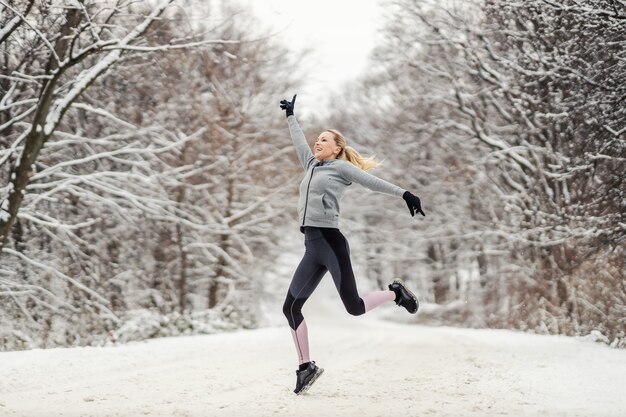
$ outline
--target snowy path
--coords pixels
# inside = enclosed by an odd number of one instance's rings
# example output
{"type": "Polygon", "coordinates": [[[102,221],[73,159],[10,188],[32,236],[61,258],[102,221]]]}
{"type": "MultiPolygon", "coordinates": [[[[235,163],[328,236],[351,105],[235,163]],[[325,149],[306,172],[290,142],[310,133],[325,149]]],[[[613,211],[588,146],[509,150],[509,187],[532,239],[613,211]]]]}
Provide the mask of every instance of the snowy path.
{"type": "Polygon", "coordinates": [[[538,336],[505,331],[435,328],[386,322],[379,319],[380,315],[401,313],[393,306],[383,306],[375,316],[351,317],[337,309],[330,314],[307,314],[314,358],[326,371],[309,393],[299,397],[293,394],[295,358],[291,337],[286,326],[216,335],[162,339],[116,347],[60,349],[0,353],[0,416],[48,417],[65,416],[392,416],[626,416],[626,353],[572,338],[538,336]]]}

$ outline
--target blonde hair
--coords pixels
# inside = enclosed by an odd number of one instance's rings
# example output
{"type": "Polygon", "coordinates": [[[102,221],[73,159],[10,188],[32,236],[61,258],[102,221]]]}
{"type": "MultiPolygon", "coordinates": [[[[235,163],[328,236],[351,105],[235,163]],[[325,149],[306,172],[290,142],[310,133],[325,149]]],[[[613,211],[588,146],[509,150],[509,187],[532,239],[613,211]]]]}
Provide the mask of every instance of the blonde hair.
{"type": "Polygon", "coordinates": [[[374,156],[366,157],[360,155],[358,151],[351,147],[346,145],[346,141],[343,135],[338,131],[334,129],[326,129],[325,131],[332,133],[334,136],[335,143],[342,149],[337,156],[338,159],[346,160],[361,169],[365,171],[369,170],[378,166],[381,164],[374,156]]]}

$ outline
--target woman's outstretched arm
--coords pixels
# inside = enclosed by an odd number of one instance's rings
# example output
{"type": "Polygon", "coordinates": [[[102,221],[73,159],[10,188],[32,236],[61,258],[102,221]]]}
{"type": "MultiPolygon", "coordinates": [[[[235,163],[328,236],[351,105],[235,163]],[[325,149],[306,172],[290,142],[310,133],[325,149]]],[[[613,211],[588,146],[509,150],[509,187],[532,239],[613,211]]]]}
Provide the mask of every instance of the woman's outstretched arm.
{"type": "Polygon", "coordinates": [[[391,195],[401,197],[406,190],[366,172],[347,161],[342,161],[339,166],[339,170],[342,176],[348,181],[357,183],[371,190],[391,195]]]}
{"type": "Polygon", "coordinates": [[[289,129],[296,152],[299,160],[305,170],[310,166],[311,162],[315,159],[304,134],[297,121],[295,116],[293,114],[297,95],[294,95],[292,101],[282,100],[280,104],[281,109],[285,110],[287,118],[289,129]]]}
{"type": "Polygon", "coordinates": [[[395,196],[402,196],[406,203],[412,217],[417,213],[425,216],[421,206],[421,202],[419,198],[408,191],[368,173],[348,162],[343,162],[339,164],[339,169],[343,177],[350,182],[355,182],[371,190],[395,196]]]}

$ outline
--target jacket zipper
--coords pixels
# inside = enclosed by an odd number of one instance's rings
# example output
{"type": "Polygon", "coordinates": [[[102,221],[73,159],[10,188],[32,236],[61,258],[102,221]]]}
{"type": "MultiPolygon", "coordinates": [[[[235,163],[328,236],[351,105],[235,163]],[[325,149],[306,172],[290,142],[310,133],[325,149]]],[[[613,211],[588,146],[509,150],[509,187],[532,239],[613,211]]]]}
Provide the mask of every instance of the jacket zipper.
{"type": "Polygon", "coordinates": [[[305,201],[305,206],[303,216],[303,221],[301,226],[301,230],[303,230],[305,226],[306,214],[308,206],[308,199],[309,189],[312,178],[314,171],[315,168],[321,164],[317,163],[312,168],[311,174],[308,182],[307,187],[305,201]]]}

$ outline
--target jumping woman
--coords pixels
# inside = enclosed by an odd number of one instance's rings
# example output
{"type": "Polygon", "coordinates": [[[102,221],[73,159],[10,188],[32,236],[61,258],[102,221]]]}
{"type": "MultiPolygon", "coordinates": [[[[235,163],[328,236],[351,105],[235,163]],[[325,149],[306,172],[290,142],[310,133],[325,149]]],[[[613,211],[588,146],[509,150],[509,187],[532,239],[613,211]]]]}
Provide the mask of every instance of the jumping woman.
{"type": "Polygon", "coordinates": [[[301,183],[298,206],[300,229],[304,234],[305,253],[293,276],[283,307],[283,312],[289,323],[299,359],[295,392],[299,395],[305,392],[324,371],[309,358],[308,330],[301,309],[328,270],[329,271],[347,312],[352,315],[361,315],[386,302],[394,301],[410,313],[416,313],[419,305],[415,296],[407,289],[402,281],[398,279],[388,285],[389,291],[374,291],[362,295],[358,293],[350,259],[348,242],[338,229],[339,203],[345,189],[354,182],[372,190],[398,197],[402,196],[406,203],[412,216],[419,213],[425,216],[418,197],[399,187],[365,172],[379,164],[372,158],[365,158],[346,144],[345,138],[336,130],[331,129],[321,132],[312,152],[294,114],[296,94],[291,101],[282,100],[279,105],[286,113],[290,133],[299,159],[306,173],[301,183]]]}

